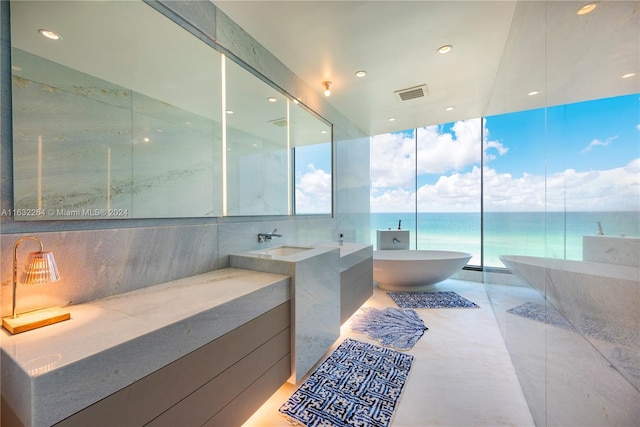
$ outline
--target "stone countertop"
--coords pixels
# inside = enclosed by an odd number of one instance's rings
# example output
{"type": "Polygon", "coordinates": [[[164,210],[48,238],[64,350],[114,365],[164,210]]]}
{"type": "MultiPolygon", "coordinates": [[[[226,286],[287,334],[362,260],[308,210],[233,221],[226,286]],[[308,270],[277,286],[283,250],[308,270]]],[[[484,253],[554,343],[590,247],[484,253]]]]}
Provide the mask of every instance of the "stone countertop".
{"type": "Polygon", "coordinates": [[[0,334],[2,379],[2,395],[25,425],[32,426],[51,425],[174,361],[283,303],[290,299],[289,277],[283,275],[228,268],[165,283],[91,302],[67,307],[71,313],[71,319],[57,324],[11,336],[4,328],[0,334]]]}
{"type": "Polygon", "coordinates": [[[340,248],[340,266],[342,272],[369,258],[373,258],[373,245],[369,244],[352,243],[348,242],[343,243],[333,242],[323,243],[316,246],[319,248],[340,248]]]}

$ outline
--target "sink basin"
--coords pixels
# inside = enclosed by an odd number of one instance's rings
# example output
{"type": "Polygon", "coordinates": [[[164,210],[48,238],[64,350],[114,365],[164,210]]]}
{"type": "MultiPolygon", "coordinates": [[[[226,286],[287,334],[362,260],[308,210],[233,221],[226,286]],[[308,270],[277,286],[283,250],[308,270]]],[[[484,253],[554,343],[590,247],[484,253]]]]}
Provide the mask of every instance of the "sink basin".
{"type": "Polygon", "coordinates": [[[288,256],[297,254],[313,249],[308,247],[284,246],[272,248],[251,252],[262,255],[277,256],[288,256]]]}

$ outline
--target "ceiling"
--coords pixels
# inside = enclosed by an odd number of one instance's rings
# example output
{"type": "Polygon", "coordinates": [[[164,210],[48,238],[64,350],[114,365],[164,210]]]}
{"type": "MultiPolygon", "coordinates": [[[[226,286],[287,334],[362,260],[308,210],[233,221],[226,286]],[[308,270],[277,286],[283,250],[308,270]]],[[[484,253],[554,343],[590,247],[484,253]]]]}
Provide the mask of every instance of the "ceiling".
{"type": "Polygon", "coordinates": [[[640,1],[600,1],[593,12],[580,16],[576,12],[586,1],[424,1],[214,1],[215,5],[258,41],[312,88],[321,93],[323,81],[331,81],[331,95],[327,100],[361,129],[371,135],[472,118],[640,92],[640,1]],[[424,84],[428,90],[426,96],[404,101],[394,92],[424,84]],[[451,53],[441,55],[436,49],[444,45],[453,45],[451,53]],[[365,70],[368,74],[361,79],[355,76],[357,70],[365,70]],[[620,78],[627,73],[635,73],[633,77],[620,78]],[[527,95],[538,90],[538,95],[527,95]]]}

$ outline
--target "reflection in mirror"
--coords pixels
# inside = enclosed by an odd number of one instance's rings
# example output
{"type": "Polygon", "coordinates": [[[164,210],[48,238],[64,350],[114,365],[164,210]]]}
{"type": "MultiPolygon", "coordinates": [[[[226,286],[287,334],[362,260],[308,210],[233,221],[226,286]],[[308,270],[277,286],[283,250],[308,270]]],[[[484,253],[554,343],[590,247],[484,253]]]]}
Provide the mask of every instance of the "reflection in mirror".
{"type": "Polygon", "coordinates": [[[331,127],[317,118],[310,112],[306,110],[299,104],[291,103],[290,114],[290,137],[294,160],[295,198],[295,214],[332,214],[332,136],[331,127]]]}
{"type": "Polygon", "coordinates": [[[252,215],[291,215],[289,184],[290,183],[287,106],[287,98],[277,90],[260,80],[232,61],[226,59],[226,129],[227,207],[226,214],[231,216],[252,215]]]}
{"type": "Polygon", "coordinates": [[[45,2],[11,2],[14,145],[14,208],[23,214],[15,219],[80,219],[220,216],[222,212],[221,139],[221,89],[220,54],[142,2],[45,2]],[[60,33],[62,40],[45,39],[37,31],[43,28],[60,33]]]}
{"type": "Polygon", "coordinates": [[[331,213],[331,128],[323,120],[289,100],[284,94],[228,59],[224,67],[226,87],[223,98],[223,56],[143,2],[15,1],[11,3],[13,95],[14,204],[17,220],[201,217],[231,215],[289,215],[293,213],[331,213]],[[61,34],[61,40],[46,39],[37,31],[44,28],[61,34]],[[223,118],[222,99],[226,106],[223,118]]]}

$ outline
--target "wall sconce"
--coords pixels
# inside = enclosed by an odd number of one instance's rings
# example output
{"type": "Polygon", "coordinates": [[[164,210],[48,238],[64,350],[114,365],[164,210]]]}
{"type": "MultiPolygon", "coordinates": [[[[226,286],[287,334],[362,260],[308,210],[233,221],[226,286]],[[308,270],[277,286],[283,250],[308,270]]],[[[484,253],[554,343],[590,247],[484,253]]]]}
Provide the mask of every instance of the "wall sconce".
{"type": "Polygon", "coordinates": [[[324,91],[324,95],[327,97],[331,95],[330,87],[331,83],[330,81],[326,81],[322,83],[324,84],[323,85],[325,90],[324,91]]]}
{"type": "Polygon", "coordinates": [[[31,252],[28,257],[21,278],[21,282],[26,285],[30,285],[45,284],[58,281],[60,278],[52,252],[44,252],[43,243],[37,238],[30,236],[26,236],[17,240],[14,246],[13,257],[13,295],[12,316],[3,318],[2,321],[3,326],[12,334],[16,334],[70,319],[70,313],[61,309],[60,307],[52,307],[33,311],[17,315],[16,313],[17,269],[17,249],[19,244],[25,240],[33,240],[38,242],[40,246],[40,252],[31,252]]]}

